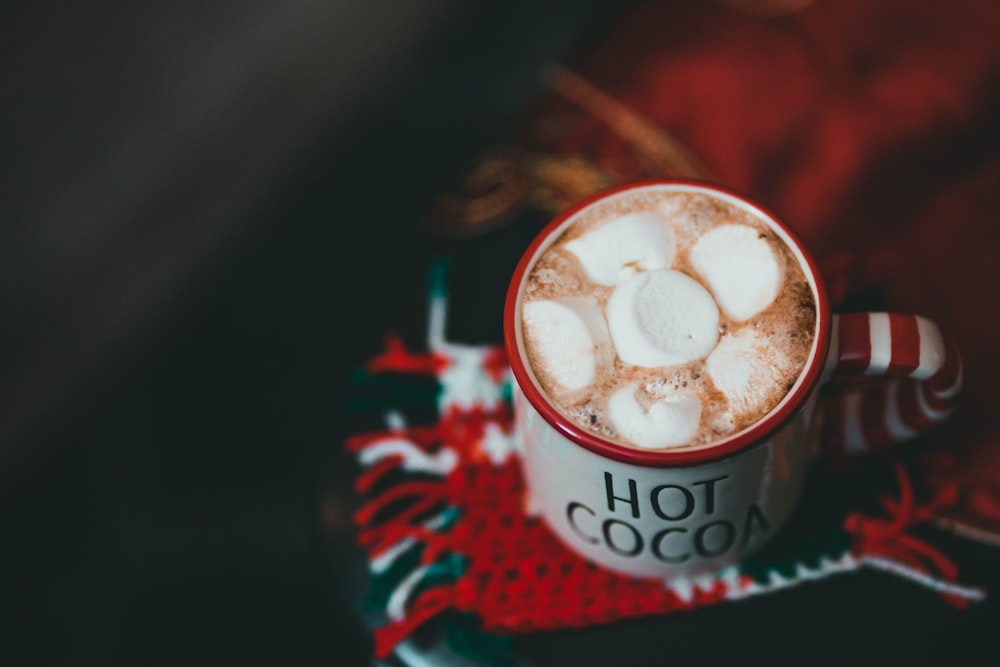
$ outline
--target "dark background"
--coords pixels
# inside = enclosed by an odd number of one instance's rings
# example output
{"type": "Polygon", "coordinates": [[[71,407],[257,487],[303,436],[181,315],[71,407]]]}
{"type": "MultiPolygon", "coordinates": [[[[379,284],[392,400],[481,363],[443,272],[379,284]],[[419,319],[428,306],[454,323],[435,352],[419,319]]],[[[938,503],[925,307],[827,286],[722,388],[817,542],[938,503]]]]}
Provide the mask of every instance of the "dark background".
{"type": "Polygon", "coordinates": [[[0,638],[5,664],[367,664],[370,642],[347,607],[338,568],[353,552],[347,526],[351,464],[342,453],[344,384],[349,368],[378,349],[399,283],[422,258],[415,224],[432,193],[510,124],[537,91],[542,64],[569,57],[628,4],[601,0],[530,2],[252,0],[203,3],[186,0],[20,3],[0,9],[0,550],[2,561],[0,638]]]}

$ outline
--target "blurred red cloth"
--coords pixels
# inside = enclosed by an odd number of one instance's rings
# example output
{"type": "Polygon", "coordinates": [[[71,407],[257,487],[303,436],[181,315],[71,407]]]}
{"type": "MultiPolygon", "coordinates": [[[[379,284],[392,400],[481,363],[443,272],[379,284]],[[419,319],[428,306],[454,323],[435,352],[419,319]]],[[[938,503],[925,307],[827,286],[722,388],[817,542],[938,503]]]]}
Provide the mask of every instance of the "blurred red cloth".
{"type": "MultiPolygon", "coordinates": [[[[1000,204],[1000,4],[992,0],[919,1],[817,0],[801,10],[782,15],[753,15],[710,0],[642,3],[629,12],[572,65],[576,74],[619,104],[670,134],[705,164],[712,179],[750,195],[787,221],[829,271],[835,297],[848,272],[854,292],[878,288],[886,309],[923,315],[937,321],[957,342],[965,359],[966,389],[960,411],[935,436],[950,443],[997,443],[999,433],[994,415],[1000,359],[995,349],[1000,320],[994,294],[1000,286],[998,209],[1000,204]]],[[[587,107],[558,94],[540,104],[539,119],[581,114],[563,124],[567,129],[536,142],[534,148],[556,154],[579,153],[590,157],[616,182],[657,174],[657,164],[587,107]]]]}

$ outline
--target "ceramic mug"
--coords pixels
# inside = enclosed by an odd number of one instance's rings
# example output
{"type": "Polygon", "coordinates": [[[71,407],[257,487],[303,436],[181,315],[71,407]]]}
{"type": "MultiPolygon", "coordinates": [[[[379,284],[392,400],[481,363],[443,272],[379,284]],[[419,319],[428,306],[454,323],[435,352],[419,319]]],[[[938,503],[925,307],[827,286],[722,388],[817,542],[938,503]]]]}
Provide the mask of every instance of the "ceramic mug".
{"type": "Polygon", "coordinates": [[[527,488],[529,511],[537,513],[567,547],[596,564],[625,575],[666,579],[719,572],[768,543],[788,520],[800,498],[810,463],[824,447],[846,454],[859,454],[911,439],[950,414],[961,387],[961,363],[957,348],[935,323],[923,317],[887,312],[833,314],[816,262],[789,227],[762,206],[736,191],[702,181],[671,179],[625,184],[587,198],[556,217],[533,239],[516,266],[505,298],[504,342],[513,375],[515,428],[527,488]],[[546,396],[527,361],[522,333],[521,310],[526,278],[539,255],[588,208],[648,187],[701,193],[738,206],[765,223],[788,245],[812,289],[817,315],[811,352],[795,383],[778,405],[750,427],[706,447],[657,450],[633,448],[600,437],[573,424],[546,396]]]}

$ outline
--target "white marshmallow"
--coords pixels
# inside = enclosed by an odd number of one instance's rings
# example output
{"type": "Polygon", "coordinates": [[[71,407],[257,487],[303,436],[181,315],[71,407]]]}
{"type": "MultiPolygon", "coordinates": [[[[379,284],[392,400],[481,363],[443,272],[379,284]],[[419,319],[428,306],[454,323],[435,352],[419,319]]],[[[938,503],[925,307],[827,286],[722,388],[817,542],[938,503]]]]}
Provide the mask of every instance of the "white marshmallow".
{"type": "Polygon", "coordinates": [[[719,311],[709,292],[696,281],[683,273],[668,269],[640,273],[617,287],[609,299],[607,306],[607,316],[610,333],[619,357],[626,363],[646,367],[654,367],[680,364],[702,358],[712,350],[718,339],[719,311]]]}
{"type": "Polygon", "coordinates": [[[651,404],[648,410],[643,409],[636,397],[638,384],[631,384],[617,391],[609,397],[607,408],[609,418],[622,438],[641,448],[657,449],[684,445],[694,437],[697,432],[703,407],[695,392],[688,390],[677,391],[651,404]]]}
{"type": "Polygon", "coordinates": [[[650,270],[670,267],[675,255],[675,244],[672,232],[665,221],[652,212],[636,212],[625,215],[599,227],[565,244],[566,248],[578,259],[589,279],[596,283],[609,286],[619,284],[642,270],[650,270]]]}
{"type": "Polygon", "coordinates": [[[768,408],[784,395],[786,381],[795,371],[794,366],[785,354],[764,336],[751,329],[744,329],[732,335],[724,336],[706,361],[707,373],[717,388],[727,397],[731,412],[742,415],[768,408]]]}
{"type": "Polygon", "coordinates": [[[613,362],[613,349],[604,318],[598,305],[581,298],[567,298],[555,300],[539,300],[526,303],[523,308],[522,315],[527,337],[531,340],[535,363],[541,366],[540,371],[558,386],[549,388],[561,393],[584,389],[593,383],[600,370],[613,362]]]}
{"type": "Polygon", "coordinates": [[[741,323],[768,307],[778,294],[783,278],[783,263],[766,239],[760,237],[759,231],[749,226],[732,224],[718,227],[706,233],[699,239],[690,252],[690,260],[695,269],[709,286],[723,312],[732,319],[741,323]]]}

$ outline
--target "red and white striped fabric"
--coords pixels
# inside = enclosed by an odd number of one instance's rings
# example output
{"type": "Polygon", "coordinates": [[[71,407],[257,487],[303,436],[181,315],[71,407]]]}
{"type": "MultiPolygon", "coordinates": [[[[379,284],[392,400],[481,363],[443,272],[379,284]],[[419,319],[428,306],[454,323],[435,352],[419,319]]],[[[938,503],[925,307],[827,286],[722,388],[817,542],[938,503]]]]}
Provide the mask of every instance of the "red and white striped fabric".
{"type": "Polygon", "coordinates": [[[852,455],[875,451],[914,438],[952,413],[962,384],[962,364],[957,348],[952,340],[944,336],[937,324],[920,316],[881,312],[835,314],[826,377],[832,386],[856,380],[859,387],[826,397],[822,403],[824,426],[823,445],[828,453],[852,455]],[[881,381],[867,381],[879,377],[881,381]]]}

